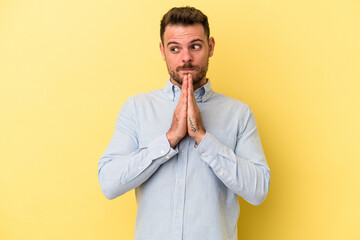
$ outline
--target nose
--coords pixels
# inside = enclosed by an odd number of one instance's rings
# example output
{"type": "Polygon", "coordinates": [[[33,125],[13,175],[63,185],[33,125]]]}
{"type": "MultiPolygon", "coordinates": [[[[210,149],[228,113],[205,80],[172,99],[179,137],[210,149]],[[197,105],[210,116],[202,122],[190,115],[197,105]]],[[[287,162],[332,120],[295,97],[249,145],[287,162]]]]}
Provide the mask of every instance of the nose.
{"type": "Polygon", "coordinates": [[[185,63],[188,63],[193,61],[193,57],[191,53],[189,52],[191,51],[185,50],[181,53],[183,53],[182,57],[182,61],[185,63]]]}

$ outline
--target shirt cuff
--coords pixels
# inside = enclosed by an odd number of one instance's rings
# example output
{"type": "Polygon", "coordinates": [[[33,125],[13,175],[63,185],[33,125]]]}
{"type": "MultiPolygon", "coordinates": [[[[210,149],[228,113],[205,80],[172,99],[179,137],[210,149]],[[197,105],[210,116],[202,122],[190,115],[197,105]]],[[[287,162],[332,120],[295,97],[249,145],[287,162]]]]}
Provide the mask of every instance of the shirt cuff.
{"type": "Polygon", "coordinates": [[[208,132],[206,132],[205,136],[197,147],[196,150],[198,153],[201,159],[205,162],[212,168],[214,172],[219,178],[228,180],[229,176],[229,172],[219,160],[219,155],[223,156],[226,151],[226,146],[225,146],[216,139],[213,135],[208,132]]]}
{"type": "Polygon", "coordinates": [[[204,160],[207,163],[212,167],[217,167],[214,165],[217,165],[216,161],[214,161],[219,153],[221,152],[224,146],[210,133],[207,130],[206,133],[199,145],[197,145],[196,150],[199,155],[203,161],[204,160]]]}
{"type": "Polygon", "coordinates": [[[151,159],[156,160],[154,159],[159,159],[163,163],[165,162],[177,154],[178,154],[178,150],[176,147],[175,149],[171,148],[168,140],[166,136],[166,134],[162,134],[162,135],[150,142],[148,146],[148,149],[151,154],[151,159]]]}

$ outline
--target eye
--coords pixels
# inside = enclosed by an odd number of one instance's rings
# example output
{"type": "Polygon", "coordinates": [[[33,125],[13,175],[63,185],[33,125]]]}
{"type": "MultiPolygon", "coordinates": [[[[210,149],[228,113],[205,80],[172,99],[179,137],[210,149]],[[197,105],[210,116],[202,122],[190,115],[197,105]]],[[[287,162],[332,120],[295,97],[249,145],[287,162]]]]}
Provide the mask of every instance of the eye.
{"type": "Polygon", "coordinates": [[[177,47],[171,47],[170,50],[171,52],[175,53],[179,52],[179,48],[177,47]]]}
{"type": "Polygon", "coordinates": [[[195,44],[191,46],[191,49],[196,50],[197,50],[201,49],[201,45],[197,44],[195,44]]]}

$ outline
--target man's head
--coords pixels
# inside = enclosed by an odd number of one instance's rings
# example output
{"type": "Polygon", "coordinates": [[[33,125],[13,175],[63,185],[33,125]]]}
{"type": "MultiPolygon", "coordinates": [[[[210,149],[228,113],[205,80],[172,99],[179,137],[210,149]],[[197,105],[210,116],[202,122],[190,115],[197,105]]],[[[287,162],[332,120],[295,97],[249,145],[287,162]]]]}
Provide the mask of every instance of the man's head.
{"type": "Polygon", "coordinates": [[[191,74],[193,79],[194,87],[196,88],[206,83],[206,74],[208,67],[208,60],[213,54],[214,47],[215,43],[213,38],[209,38],[210,31],[207,17],[200,11],[191,7],[184,7],[182,8],[173,8],[166,13],[161,21],[161,26],[160,33],[161,39],[160,48],[163,58],[166,62],[169,73],[171,77],[171,81],[176,85],[181,86],[184,75],[191,74]]]}
{"type": "Polygon", "coordinates": [[[187,26],[191,25],[200,24],[203,26],[204,32],[207,37],[208,40],[210,35],[210,30],[207,16],[205,15],[199,10],[195,8],[191,7],[183,7],[179,8],[175,7],[171,9],[170,9],[163,17],[161,21],[160,28],[160,37],[163,44],[164,44],[164,34],[166,26],[171,25],[178,25],[187,26]]]}

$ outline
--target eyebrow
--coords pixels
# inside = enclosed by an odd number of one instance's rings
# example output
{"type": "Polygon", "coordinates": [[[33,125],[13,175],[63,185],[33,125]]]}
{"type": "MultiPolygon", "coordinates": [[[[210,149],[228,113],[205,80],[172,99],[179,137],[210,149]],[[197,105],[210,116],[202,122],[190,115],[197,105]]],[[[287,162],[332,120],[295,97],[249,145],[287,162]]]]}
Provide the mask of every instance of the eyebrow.
{"type": "MultiPolygon", "coordinates": [[[[203,43],[204,41],[202,39],[198,38],[199,39],[195,39],[190,42],[191,43],[198,42],[198,41],[203,43]]],[[[178,42],[172,41],[173,42],[168,42],[167,45],[168,46],[171,44],[180,44],[178,42]]]]}

